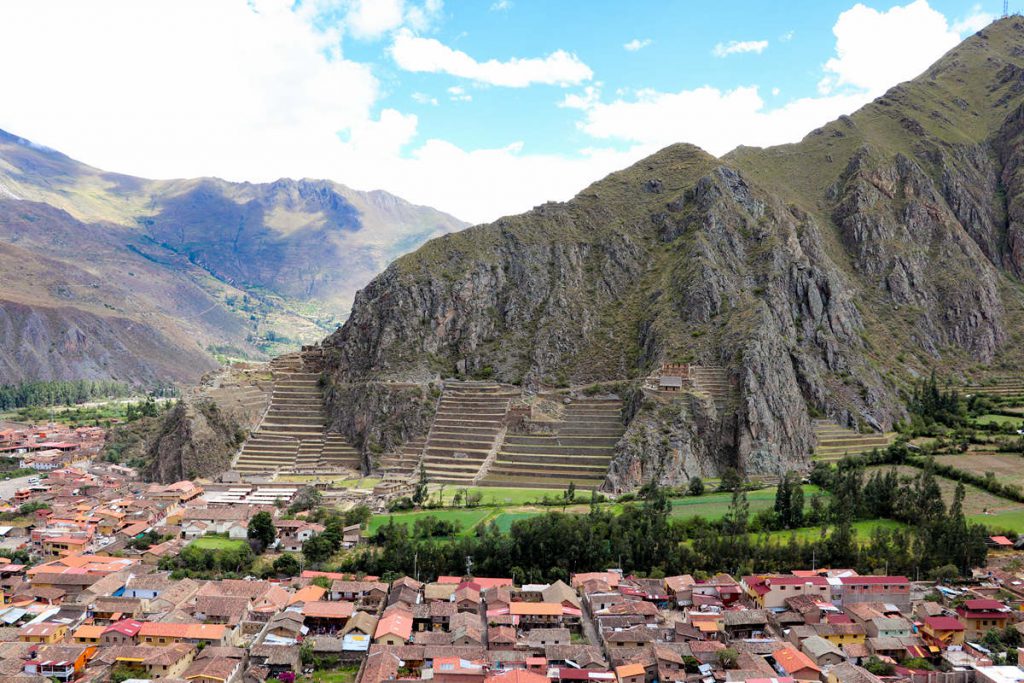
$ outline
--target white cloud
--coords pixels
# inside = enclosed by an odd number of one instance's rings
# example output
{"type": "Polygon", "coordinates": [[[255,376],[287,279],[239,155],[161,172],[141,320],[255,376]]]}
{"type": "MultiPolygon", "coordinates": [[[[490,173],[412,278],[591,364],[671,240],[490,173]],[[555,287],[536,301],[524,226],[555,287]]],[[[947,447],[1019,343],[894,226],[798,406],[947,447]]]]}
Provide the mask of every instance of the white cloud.
{"type": "Polygon", "coordinates": [[[428,104],[433,106],[437,106],[438,102],[437,98],[421,92],[413,92],[411,97],[414,101],[420,104],[428,104]]]}
{"type": "Polygon", "coordinates": [[[649,38],[645,39],[634,38],[634,39],[624,44],[623,48],[628,51],[635,52],[640,50],[650,45],[653,41],[649,38]]]}
{"type": "Polygon", "coordinates": [[[512,6],[511,0],[497,0],[490,6],[490,10],[497,12],[508,11],[512,6]]]}
{"type": "Polygon", "coordinates": [[[580,105],[586,115],[579,125],[582,131],[598,139],[624,141],[651,151],[675,142],[691,142],[719,156],[741,144],[764,146],[796,141],[812,129],[856,108],[868,100],[863,94],[840,95],[823,98],[806,98],[792,101],[781,107],[768,110],[756,87],[741,87],[726,91],[705,85],[699,88],[672,93],[649,90],[640,91],[630,100],[620,98],[606,104],[582,98],[564,106],[580,105]]]}
{"type": "Polygon", "coordinates": [[[354,0],[346,16],[346,25],[354,35],[364,38],[376,38],[387,32],[395,29],[402,25],[405,17],[404,4],[403,0],[354,0]]]}
{"type": "Polygon", "coordinates": [[[995,16],[982,10],[981,5],[976,3],[972,7],[968,15],[955,21],[951,26],[952,30],[961,35],[976,33],[994,20],[995,16]]]}
{"type": "Polygon", "coordinates": [[[768,46],[768,40],[748,41],[738,41],[734,40],[727,43],[717,43],[711,52],[717,57],[725,57],[734,54],[750,53],[761,54],[768,46]]]}
{"type": "Polygon", "coordinates": [[[915,0],[907,5],[893,7],[884,12],[859,4],[841,13],[833,28],[836,39],[836,56],[827,61],[824,68],[827,75],[819,84],[819,92],[827,93],[838,87],[853,86],[877,96],[893,85],[917,76],[947,51],[959,43],[964,32],[976,30],[991,21],[991,17],[976,7],[968,17],[951,26],[944,15],[929,6],[927,0],[915,0]]]}
{"type": "Polygon", "coordinates": [[[472,101],[472,95],[468,94],[462,86],[452,86],[447,89],[451,100],[454,101],[463,101],[465,102],[472,101]]]}
{"type": "Polygon", "coordinates": [[[464,52],[450,48],[436,39],[419,37],[405,28],[397,33],[391,49],[392,56],[400,68],[413,72],[443,73],[491,85],[510,87],[525,87],[535,83],[565,86],[577,84],[590,80],[593,76],[591,69],[574,55],[563,50],[556,51],[543,58],[512,58],[506,61],[491,59],[481,63],[464,52]]]}
{"type": "Polygon", "coordinates": [[[795,31],[790,30],[780,36],[779,39],[780,42],[788,42],[793,39],[795,35],[795,31]]]}
{"type": "Polygon", "coordinates": [[[771,94],[774,96],[778,96],[781,92],[780,88],[778,87],[773,87],[771,90],[771,94]]]}

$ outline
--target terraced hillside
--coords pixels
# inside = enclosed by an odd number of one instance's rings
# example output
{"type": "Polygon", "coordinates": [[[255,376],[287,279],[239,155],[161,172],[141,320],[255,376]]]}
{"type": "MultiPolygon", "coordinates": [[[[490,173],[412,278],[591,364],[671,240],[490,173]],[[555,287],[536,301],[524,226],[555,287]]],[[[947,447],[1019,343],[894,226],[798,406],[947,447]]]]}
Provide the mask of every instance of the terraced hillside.
{"type": "Polygon", "coordinates": [[[431,482],[469,485],[473,483],[496,450],[505,432],[507,415],[511,400],[519,396],[519,392],[507,386],[485,381],[446,382],[424,449],[423,462],[431,482]]]}
{"type": "Polygon", "coordinates": [[[507,434],[495,460],[480,483],[486,486],[546,488],[563,489],[572,481],[578,488],[597,488],[603,482],[617,442],[625,430],[621,416],[622,405],[619,399],[587,398],[574,401],[566,406],[563,420],[557,424],[553,434],[507,434]]]}
{"type": "Polygon", "coordinates": [[[383,477],[390,479],[407,479],[416,473],[427,442],[426,438],[412,440],[403,445],[397,453],[386,455],[381,458],[380,467],[383,471],[383,477]]]}
{"type": "Polygon", "coordinates": [[[273,380],[273,390],[269,407],[258,428],[245,443],[234,465],[234,469],[244,474],[267,473],[278,471],[328,471],[343,468],[360,469],[360,454],[338,434],[327,434],[322,392],[319,383],[319,373],[309,371],[300,352],[275,358],[270,364],[273,380]]]}
{"type": "Polygon", "coordinates": [[[839,425],[829,420],[820,419],[814,421],[814,429],[818,444],[813,453],[813,459],[828,461],[838,460],[847,455],[855,455],[865,453],[877,448],[884,448],[890,444],[895,436],[891,433],[886,434],[876,433],[862,434],[853,430],[839,425]]]}
{"type": "Polygon", "coordinates": [[[711,398],[719,411],[725,410],[730,407],[733,399],[737,394],[726,368],[719,366],[690,366],[690,377],[694,390],[711,398]]]}
{"type": "Polygon", "coordinates": [[[1018,376],[997,376],[979,384],[966,387],[963,391],[964,394],[980,394],[1005,397],[1024,397],[1024,377],[1018,376]]]}

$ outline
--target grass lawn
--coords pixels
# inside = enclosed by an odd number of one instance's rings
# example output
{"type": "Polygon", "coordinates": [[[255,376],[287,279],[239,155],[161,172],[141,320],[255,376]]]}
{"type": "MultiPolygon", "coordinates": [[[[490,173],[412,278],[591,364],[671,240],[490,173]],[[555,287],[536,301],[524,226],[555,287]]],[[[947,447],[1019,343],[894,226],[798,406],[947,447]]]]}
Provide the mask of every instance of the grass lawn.
{"type": "MultiPolygon", "coordinates": [[[[697,497],[688,496],[671,500],[672,508],[671,517],[676,518],[701,517],[711,520],[721,519],[726,513],[731,502],[732,494],[728,492],[716,492],[697,497]]],[[[747,492],[747,497],[751,514],[774,506],[775,487],[747,492]]],[[[817,486],[803,484],[805,508],[809,507],[811,497],[820,490],[817,486]]]]}
{"type": "MultiPolygon", "coordinates": [[[[508,506],[517,506],[526,505],[537,501],[545,496],[552,497],[562,496],[562,491],[545,489],[487,487],[465,487],[468,493],[478,493],[482,495],[481,504],[485,505],[508,506]]],[[[464,487],[446,486],[443,493],[444,504],[449,504],[456,492],[464,487]]],[[[577,491],[577,498],[584,500],[589,500],[589,493],[584,491],[577,491]]],[[[437,487],[431,486],[431,497],[437,499],[437,487]]]]}
{"type": "Polygon", "coordinates": [[[462,527],[462,536],[471,533],[472,528],[482,520],[492,514],[493,510],[488,508],[476,508],[472,509],[442,509],[375,515],[371,520],[368,527],[368,532],[371,536],[382,526],[387,524],[392,517],[396,524],[403,524],[411,526],[418,518],[432,516],[442,520],[459,522],[462,527]]]}
{"type": "MultiPolygon", "coordinates": [[[[858,542],[867,542],[874,528],[898,529],[907,526],[901,522],[885,519],[856,521],[852,526],[856,530],[858,542]]],[[[788,541],[791,535],[795,533],[798,539],[802,541],[814,540],[820,538],[821,528],[817,526],[800,528],[793,530],[784,530],[771,532],[770,536],[784,542],[788,541]]]]}
{"type": "Polygon", "coordinates": [[[1018,506],[1017,509],[1004,510],[990,514],[975,514],[968,517],[970,522],[982,524],[994,531],[1011,530],[1021,533],[1024,532],[1024,506],[1018,506]]]}
{"type": "Polygon", "coordinates": [[[544,513],[536,511],[534,512],[502,512],[491,520],[496,524],[500,531],[504,532],[508,532],[514,522],[520,520],[533,517],[544,513]]]}
{"type": "Polygon", "coordinates": [[[977,417],[975,422],[980,425],[985,425],[994,424],[1002,426],[1011,426],[1018,429],[1024,424],[1024,418],[993,414],[987,414],[977,417]]]}
{"type": "Polygon", "coordinates": [[[309,676],[300,678],[299,681],[306,683],[354,683],[358,671],[358,667],[349,667],[328,671],[317,671],[309,676]]]}
{"type": "Polygon", "coordinates": [[[195,539],[191,544],[198,548],[212,550],[235,550],[247,545],[245,541],[238,539],[231,539],[220,536],[205,536],[195,539]]]}

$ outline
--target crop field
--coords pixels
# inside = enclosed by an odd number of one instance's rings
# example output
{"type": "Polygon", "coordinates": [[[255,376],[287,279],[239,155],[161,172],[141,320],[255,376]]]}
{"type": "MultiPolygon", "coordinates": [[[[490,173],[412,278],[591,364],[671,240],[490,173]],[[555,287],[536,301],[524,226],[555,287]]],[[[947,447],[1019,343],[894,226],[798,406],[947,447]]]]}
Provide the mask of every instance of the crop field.
{"type": "MultiPolygon", "coordinates": [[[[688,497],[673,499],[671,517],[676,518],[701,517],[711,520],[717,520],[722,518],[728,510],[731,500],[732,494],[727,492],[707,494],[699,497],[688,497]]],[[[774,504],[775,494],[775,487],[747,492],[747,496],[751,515],[761,510],[772,508],[774,504]]],[[[820,491],[816,486],[803,484],[805,509],[809,506],[811,497],[820,491]]]]}
{"type": "MultiPolygon", "coordinates": [[[[450,504],[456,493],[464,490],[468,493],[481,493],[481,504],[487,506],[507,506],[526,505],[536,502],[545,497],[552,498],[561,497],[563,491],[550,489],[513,488],[495,487],[461,487],[449,485],[444,488],[443,497],[445,504],[450,504]]],[[[577,502],[585,502],[589,500],[590,493],[586,491],[577,491],[577,502]]],[[[431,490],[431,497],[436,499],[437,495],[436,490],[431,490]]]]}
{"type": "MultiPolygon", "coordinates": [[[[852,526],[856,532],[858,543],[864,543],[869,539],[872,532],[875,528],[894,529],[904,528],[906,525],[898,521],[886,519],[873,519],[854,522],[852,526]]],[[[809,541],[821,538],[821,527],[804,527],[796,529],[771,532],[770,536],[782,542],[786,542],[794,533],[800,541],[809,541]]]]}
{"type": "MultiPolygon", "coordinates": [[[[1021,504],[994,495],[988,492],[973,486],[967,485],[964,506],[964,511],[969,518],[980,516],[991,517],[995,514],[1024,508],[1021,504]]],[[[947,505],[952,501],[957,482],[949,479],[936,476],[942,493],[943,500],[947,505]]],[[[897,471],[904,476],[917,476],[922,470],[909,466],[897,466],[897,471]]],[[[881,470],[887,471],[893,466],[879,466],[866,469],[866,476],[875,471],[881,470]]]]}
{"type": "Polygon", "coordinates": [[[937,456],[936,462],[945,465],[951,466],[963,471],[985,476],[986,472],[992,472],[1001,483],[1024,486],[1024,459],[1013,453],[1001,453],[977,449],[973,449],[966,454],[937,456]]]}

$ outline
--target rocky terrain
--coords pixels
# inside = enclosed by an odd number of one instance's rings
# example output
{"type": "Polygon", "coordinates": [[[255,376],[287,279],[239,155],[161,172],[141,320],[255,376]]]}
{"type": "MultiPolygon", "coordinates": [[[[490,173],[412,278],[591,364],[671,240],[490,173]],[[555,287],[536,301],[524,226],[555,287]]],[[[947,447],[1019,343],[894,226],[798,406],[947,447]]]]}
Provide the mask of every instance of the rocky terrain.
{"type": "MultiPolygon", "coordinates": [[[[720,160],[690,145],[674,145],[583,190],[573,199],[432,240],[415,252],[398,259],[358,294],[346,325],[326,339],[333,383],[352,387],[384,380],[424,383],[437,376],[489,377],[531,388],[643,377],[666,362],[725,367],[736,395],[724,405],[696,397],[663,405],[634,395],[625,418],[630,422],[605,486],[622,490],[654,477],[671,482],[737,465],[748,472],[773,474],[803,464],[814,446],[813,414],[863,429],[888,429],[904,414],[902,389],[931,369],[961,380],[994,369],[1020,372],[1023,261],[1024,22],[1013,16],[995,23],[955,48],[919,78],[894,88],[874,102],[811,133],[800,143],[766,149],[739,148],[720,160]]],[[[339,415],[355,399],[350,395],[332,408],[339,415]]]]}
{"type": "Polygon", "coordinates": [[[104,172],[0,130],[0,340],[0,384],[37,379],[115,379],[143,386],[168,380],[190,382],[216,366],[216,356],[262,358],[321,338],[346,317],[354,292],[392,259],[431,237],[464,227],[457,219],[427,207],[415,206],[385,192],[357,192],[335,182],[285,179],[265,184],[231,183],[216,179],[155,181],[104,172]]]}

